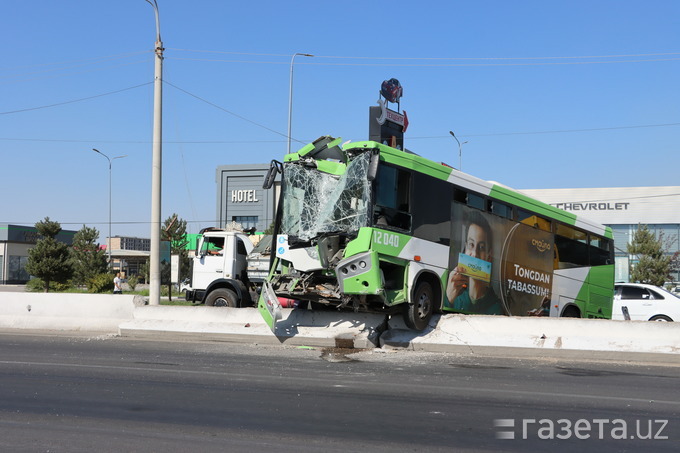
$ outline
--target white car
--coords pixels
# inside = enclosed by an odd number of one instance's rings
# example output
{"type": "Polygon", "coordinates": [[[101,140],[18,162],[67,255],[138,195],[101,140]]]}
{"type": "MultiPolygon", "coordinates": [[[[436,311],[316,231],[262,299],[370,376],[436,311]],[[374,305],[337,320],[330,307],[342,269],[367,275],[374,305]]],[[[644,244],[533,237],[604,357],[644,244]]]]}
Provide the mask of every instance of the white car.
{"type": "Polygon", "coordinates": [[[680,321],[680,298],[668,291],[659,287],[647,284],[626,283],[624,284],[615,284],[615,293],[613,302],[612,319],[617,320],[625,320],[623,319],[650,321],[680,321]],[[629,318],[624,314],[628,313],[629,318]]]}

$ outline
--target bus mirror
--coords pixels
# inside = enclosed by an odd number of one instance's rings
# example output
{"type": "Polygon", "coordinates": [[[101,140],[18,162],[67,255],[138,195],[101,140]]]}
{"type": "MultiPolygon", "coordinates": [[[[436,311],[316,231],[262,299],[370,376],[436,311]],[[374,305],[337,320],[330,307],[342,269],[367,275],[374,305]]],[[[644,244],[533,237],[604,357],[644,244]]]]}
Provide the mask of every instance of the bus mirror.
{"type": "Polygon", "coordinates": [[[282,163],[275,160],[272,160],[263,184],[263,189],[270,189],[273,185],[275,181],[277,172],[283,174],[283,168],[282,163]]]}
{"type": "Polygon", "coordinates": [[[376,178],[379,160],[379,154],[377,150],[373,150],[371,155],[368,169],[367,176],[368,181],[372,181],[376,178]]]}

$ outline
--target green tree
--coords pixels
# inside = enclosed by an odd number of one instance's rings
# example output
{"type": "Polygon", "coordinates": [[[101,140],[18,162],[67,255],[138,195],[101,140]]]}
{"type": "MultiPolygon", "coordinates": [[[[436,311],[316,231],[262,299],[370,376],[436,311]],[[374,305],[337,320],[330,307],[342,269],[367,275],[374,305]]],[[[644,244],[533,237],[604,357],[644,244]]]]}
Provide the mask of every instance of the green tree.
{"type": "Polygon", "coordinates": [[[646,225],[639,225],[631,241],[627,246],[628,253],[637,257],[637,264],[631,265],[630,276],[630,281],[650,284],[658,286],[662,286],[668,277],[670,269],[671,259],[664,251],[662,241],[656,238],[646,225]]]}
{"type": "Polygon", "coordinates": [[[264,230],[263,234],[268,235],[272,235],[274,232],[275,222],[272,222],[267,229],[264,230]]]}
{"type": "Polygon", "coordinates": [[[148,259],[146,261],[139,266],[139,275],[141,275],[144,282],[148,284],[150,279],[149,277],[150,273],[150,263],[148,259]]]}
{"type": "Polygon", "coordinates": [[[99,274],[107,272],[108,267],[106,254],[95,241],[99,238],[99,233],[97,229],[84,226],[75,234],[71,250],[71,258],[74,272],[73,277],[74,284],[79,285],[87,284],[88,280],[99,274]]]}
{"type": "Polygon", "coordinates": [[[678,251],[678,234],[671,234],[667,237],[662,230],[657,237],[662,245],[664,253],[670,258],[668,274],[669,273],[667,281],[674,282],[678,281],[677,276],[680,271],[680,251],[678,251]]]}
{"type": "Polygon", "coordinates": [[[36,223],[35,226],[40,237],[35,246],[29,250],[29,255],[26,267],[27,272],[32,275],[39,278],[43,281],[45,292],[49,291],[50,283],[54,282],[59,283],[65,283],[70,279],[73,273],[72,265],[69,256],[69,249],[67,245],[56,240],[56,237],[62,229],[58,222],[51,221],[47,216],[43,221],[36,223]]]}
{"type": "MultiPolygon", "coordinates": [[[[164,221],[161,237],[170,242],[171,250],[171,255],[179,255],[179,267],[180,265],[179,282],[189,276],[190,262],[188,255],[187,245],[189,244],[189,240],[187,236],[186,229],[187,222],[174,213],[164,221]]],[[[161,267],[161,281],[168,285],[169,294],[171,299],[170,267],[168,264],[167,268],[161,267]]]]}

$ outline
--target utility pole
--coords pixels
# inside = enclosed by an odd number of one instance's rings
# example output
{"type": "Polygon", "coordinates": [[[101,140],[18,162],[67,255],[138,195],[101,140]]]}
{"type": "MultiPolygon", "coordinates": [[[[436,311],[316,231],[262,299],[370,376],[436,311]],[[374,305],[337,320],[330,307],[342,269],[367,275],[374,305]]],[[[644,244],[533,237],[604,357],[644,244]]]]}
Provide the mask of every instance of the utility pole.
{"type": "Polygon", "coordinates": [[[145,0],[154,7],[156,26],[155,59],[154,86],[154,108],[152,164],[152,191],[151,195],[152,201],[151,207],[150,236],[150,284],[149,305],[160,305],[161,276],[160,265],[161,205],[162,169],[162,80],[163,44],[161,40],[159,14],[158,6],[156,0],[145,0]]]}

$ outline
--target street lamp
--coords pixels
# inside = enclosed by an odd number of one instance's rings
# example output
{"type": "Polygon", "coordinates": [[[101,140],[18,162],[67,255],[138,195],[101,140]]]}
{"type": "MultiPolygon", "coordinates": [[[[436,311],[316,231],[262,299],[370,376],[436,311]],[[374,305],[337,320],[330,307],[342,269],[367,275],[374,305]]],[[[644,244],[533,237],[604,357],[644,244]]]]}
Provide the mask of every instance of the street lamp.
{"type": "Polygon", "coordinates": [[[462,144],[455,135],[453,131],[449,131],[450,135],[455,139],[458,144],[459,150],[459,171],[462,171],[462,145],[468,143],[468,141],[464,141],[462,144]]]}
{"type": "Polygon", "coordinates": [[[310,54],[304,53],[296,53],[292,55],[290,66],[289,89],[289,99],[288,120],[287,143],[287,154],[290,154],[291,150],[291,130],[292,110],[293,88],[293,69],[295,57],[298,56],[312,57],[315,56],[310,54]]]}
{"type": "Polygon", "coordinates": [[[109,229],[108,236],[109,240],[107,246],[109,267],[112,267],[111,249],[111,245],[112,231],[111,233],[112,217],[112,161],[116,159],[120,159],[128,156],[127,155],[123,155],[110,158],[105,154],[98,150],[93,148],[92,150],[106,158],[108,162],[109,166],[109,218],[108,223],[109,229]]]}
{"type": "Polygon", "coordinates": [[[152,179],[150,235],[150,272],[149,305],[160,305],[160,297],[161,275],[160,268],[160,240],[161,218],[161,192],[162,170],[162,77],[163,45],[160,34],[159,10],[156,0],[145,0],[154,8],[156,27],[155,58],[154,87],[154,116],[152,162],[152,179]]]}

